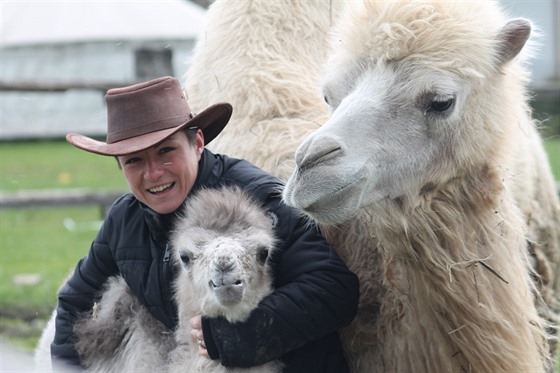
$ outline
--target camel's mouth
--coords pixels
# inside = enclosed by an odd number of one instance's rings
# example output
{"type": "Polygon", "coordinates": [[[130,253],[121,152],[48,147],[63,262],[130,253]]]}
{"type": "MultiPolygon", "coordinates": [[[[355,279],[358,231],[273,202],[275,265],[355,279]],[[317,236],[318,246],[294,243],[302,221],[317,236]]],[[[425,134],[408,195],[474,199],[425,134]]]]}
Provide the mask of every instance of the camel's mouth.
{"type": "Polygon", "coordinates": [[[239,303],[243,300],[244,286],[242,282],[231,285],[213,287],[214,294],[217,300],[222,306],[226,307],[235,305],[239,303]]]}

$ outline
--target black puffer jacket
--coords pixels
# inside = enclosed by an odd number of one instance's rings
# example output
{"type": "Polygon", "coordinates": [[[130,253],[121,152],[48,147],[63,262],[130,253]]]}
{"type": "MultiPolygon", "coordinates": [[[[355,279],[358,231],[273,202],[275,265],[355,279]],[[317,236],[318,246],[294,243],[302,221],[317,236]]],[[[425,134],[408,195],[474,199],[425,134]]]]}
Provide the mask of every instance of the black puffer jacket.
{"type": "MultiPolygon", "coordinates": [[[[336,330],[348,324],[356,316],[358,299],[358,282],[356,276],[348,270],[317,230],[296,211],[283,204],[280,198],[281,183],[275,178],[247,162],[213,154],[206,149],[199,164],[199,172],[191,194],[202,188],[213,188],[223,184],[240,186],[262,201],[271,216],[276,220],[275,232],[281,246],[272,264],[275,291],[264,300],[245,323],[231,325],[223,319],[203,319],[203,331],[209,354],[214,359],[219,358],[223,365],[244,367],[256,365],[282,357],[289,372],[343,372],[348,370],[336,330]]],[[[170,283],[174,276],[165,249],[173,215],[160,215],[148,208],[128,193],[116,201],[86,256],[79,261],[73,275],[59,293],[55,339],[51,346],[53,362],[62,362],[79,367],[79,357],[72,344],[72,329],[76,315],[91,309],[96,296],[108,277],[121,274],[134,293],[153,315],[172,330],[176,325],[176,310],[172,302],[170,283]]]]}

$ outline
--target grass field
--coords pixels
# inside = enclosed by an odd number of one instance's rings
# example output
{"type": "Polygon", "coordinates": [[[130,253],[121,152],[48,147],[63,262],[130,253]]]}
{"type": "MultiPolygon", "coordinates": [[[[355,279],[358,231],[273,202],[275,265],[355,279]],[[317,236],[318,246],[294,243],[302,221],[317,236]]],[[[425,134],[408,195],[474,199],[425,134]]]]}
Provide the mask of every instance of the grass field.
{"type": "MultiPolygon", "coordinates": [[[[100,223],[100,213],[98,207],[86,207],[21,209],[0,209],[0,335],[7,336],[19,346],[29,350],[34,347],[39,333],[56,302],[56,291],[77,260],[85,255],[100,223]]],[[[127,186],[113,158],[90,154],[76,149],[64,142],[31,142],[27,143],[5,143],[0,146],[0,192],[11,192],[23,189],[72,188],[82,188],[120,190],[127,191],[127,186]]],[[[560,138],[546,143],[557,180],[560,180],[560,138]]]]}
{"type": "Polygon", "coordinates": [[[550,140],[545,143],[545,146],[553,172],[557,181],[560,181],[560,138],[556,138],[550,140]]]}
{"type": "Polygon", "coordinates": [[[37,142],[3,143],[0,149],[0,191],[6,192],[24,189],[73,188],[106,189],[127,189],[127,185],[118,169],[116,161],[111,157],[106,157],[93,154],[77,149],[65,142],[39,141],[37,142]]]}
{"type": "MultiPolygon", "coordinates": [[[[29,349],[33,347],[40,329],[56,303],[56,291],[77,260],[85,255],[95,234],[101,218],[100,209],[94,205],[84,207],[21,209],[0,209],[0,334],[7,336],[19,346],[29,349]]],[[[127,185],[113,158],[99,156],[78,150],[64,142],[48,142],[3,143],[0,147],[0,192],[10,192],[21,190],[79,188],[117,190],[127,191],[127,185]]]]}

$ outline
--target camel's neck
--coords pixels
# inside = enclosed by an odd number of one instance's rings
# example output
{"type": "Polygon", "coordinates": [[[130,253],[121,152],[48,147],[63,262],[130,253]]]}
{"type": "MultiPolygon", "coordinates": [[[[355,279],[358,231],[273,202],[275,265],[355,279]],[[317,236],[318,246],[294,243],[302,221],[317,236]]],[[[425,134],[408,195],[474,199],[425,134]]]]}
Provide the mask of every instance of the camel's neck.
{"type": "MultiPolygon", "coordinates": [[[[379,324],[376,332],[385,351],[384,356],[396,355],[394,361],[383,363],[390,367],[394,363],[396,371],[416,370],[419,361],[424,361],[426,371],[457,371],[463,368],[469,371],[513,371],[521,368],[508,365],[517,360],[507,357],[514,353],[527,356],[526,372],[540,366],[541,351],[536,351],[534,346],[540,343],[539,319],[533,305],[533,287],[529,272],[522,220],[501,186],[499,175],[486,170],[478,175],[453,180],[443,187],[427,187],[416,200],[388,201],[384,208],[371,211],[368,230],[372,234],[364,249],[377,251],[378,258],[383,261],[383,289],[364,289],[381,298],[379,311],[385,325],[379,324]],[[479,341],[486,347],[474,346],[472,341],[479,341]]],[[[336,243],[351,269],[359,273],[364,261],[349,250],[361,250],[342,242],[336,243]]]]}
{"type": "Polygon", "coordinates": [[[500,175],[485,168],[478,173],[456,178],[441,186],[427,185],[415,196],[385,201],[381,209],[376,209],[372,216],[372,229],[376,234],[388,263],[396,260],[411,269],[422,267],[429,271],[450,271],[449,266],[468,261],[487,259],[491,256],[502,255],[496,252],[497,247],[505,243],[505,247],[524,247],[524,226],[519,214],[514,208],[500,180],[500,175]]]}

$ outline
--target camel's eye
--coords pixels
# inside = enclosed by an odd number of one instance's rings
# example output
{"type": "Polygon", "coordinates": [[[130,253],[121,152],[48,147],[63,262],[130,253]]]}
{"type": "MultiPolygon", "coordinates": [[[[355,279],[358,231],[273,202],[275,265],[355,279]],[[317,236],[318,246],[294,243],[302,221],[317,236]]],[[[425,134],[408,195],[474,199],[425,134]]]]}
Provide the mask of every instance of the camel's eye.
{"type": "Polygon", "coordinates": [[[436,116],[446,115],[450,113],[454,106],[456,99],[455,95],[440,95],[430,94],[425,97],[424,112],[425,115],[438,115],[436,116]]]}
{"type": "Polygon", "coordinates": [[[181,252],[180,254],[180,258],[184,265],[187,266],[188,266],[191,261],[191,257],[185,252],[181,252]]]}
{"type": "Polygon", "coordinates": [[[442,112],[446,111],[451,108],[454,102],[454,99],[447,99],[449,100],[441,101],[433,101],[428,109],[430,111],[438,112],[442,112]]]}
{"type": "Polygon", "coordinates": [[[264,264],[266,261],[268,257],[269,253],[269,251],[267,247],[259,247],[257,250],[257,259],[260,264],[264,264]]]}
{"type": "Polygon", "coordinates": [[[329,100],[327,96],[328,95],[324,95],[324,97],[323,98],[326,103],[329,104],[329,100]]]}

